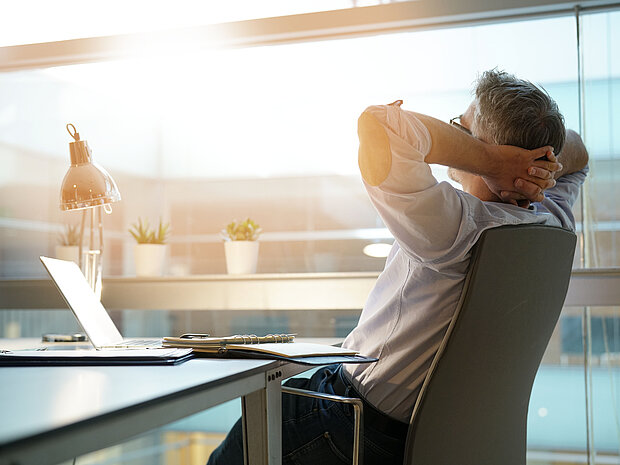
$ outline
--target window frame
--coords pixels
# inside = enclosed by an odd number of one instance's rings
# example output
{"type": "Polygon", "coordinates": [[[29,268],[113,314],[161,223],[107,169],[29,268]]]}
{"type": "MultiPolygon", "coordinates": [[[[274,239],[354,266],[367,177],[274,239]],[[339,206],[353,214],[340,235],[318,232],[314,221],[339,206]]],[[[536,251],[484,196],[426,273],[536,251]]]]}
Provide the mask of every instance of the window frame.
{"type": "Polygon", "coordinates": [[[193,48],[222,48],[259,46],[394,33],[425,29],[432,29],[520,20],[529,18],[573,15],[576,7],[582,12],[602,11],[620,8],[618,0],[584,0],[580,1],[546,0],[542,2],[535,0],[481,0],[437,2],[430,0],[414,0],[345,9],[224,23],[159,32],[149,32],[77,39],[4,47],[0,47],[0,72],[23,70],[85,63],[147,55],[178,52],[178,46],[171,50],[169,44],[173,43],[193,48]]]}

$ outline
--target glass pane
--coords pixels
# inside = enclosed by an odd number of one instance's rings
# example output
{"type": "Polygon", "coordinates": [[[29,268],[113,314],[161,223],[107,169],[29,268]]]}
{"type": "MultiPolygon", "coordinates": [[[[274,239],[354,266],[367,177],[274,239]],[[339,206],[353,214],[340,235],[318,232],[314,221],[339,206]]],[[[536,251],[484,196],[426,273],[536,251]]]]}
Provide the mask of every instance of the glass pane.
{"type": "MultiPolygon", "coordinates": [[[[205,465],[211,453],[220,443],[241,415],[241,401],[236,399],[140,435],[124,442],[98,451],[79,456],[75,462],[83,465],[103,465],[107,464],[124,465],[205,465]]],[[[58,465],[71,465],[75,463],[71,460],[58,465]]]]}
{"type": "Polygon", "coordinates": [[[528,465],[577,464],[587,463],[586,418],[584,370],[584,361],[582,343],[582,309],[567,307],[563,311],[546,351],[534,382],[529,404],[528,419],[528,450],[527,461],[528,465]]]}
{"type": "Polygon", "coordinates": [[[0,338],[12,338],[27,337],[40,339],[43,334],[69,334],[82,332],[81,328],[73,315],[69,309],[47,310],[4,310],[0,311],[0,338]]]}
{"type": "MultiPolygon", "coordinates": [[[[258,272],[358,271],[382,269],[384,259],[365,256],[361,249],[370,242],[391,239],[362,189],[357,168],[356,119],[365,106],[404,98],[406,107],[446,120],[463,112],[470,100],[470,88],[478,73],[497,66],[544,85],[557,100],[570,127],[577,127],[576,72],[573,23],[569,17],[553,19],[300,44],[207,52],[160,61],[152,59],[119,61],[0,74],[0,139],[2,170],[0,177],[0,277],[44,276],[37,258],[40,254],[53,255],[64,224],[78,224],[80,214],[59,212],[59,185],[68,167],[68,135],[63,127],[71,121],[90,145],[94,158],[115,178],[123,198],[104,219],[104,275],[133,275],[133,241],[127,230],[139,218],[172,222],[167,274],[225,273],[226,269],[220,231],[229,221],[251,217],[263,227],[258,272]],[[555,31],[543,43],[535,39],[541,30],[555,31]],[[540,52],[535,55],[521,53],[535,47],[540,52]],[[557,56],[553,67],[544,56],[557,56]],[[467,48],[454,46],[463,43],[472,44],[467,48]]],[[[445,170],[436,169],[438,179],[446,181],[445,170]]]]}
{"type": "MultiPolygon", "coordinates": [[[[533,387],[529,406],[528,427],[528,465],[557,464],[574,464],[587,463],[586,444],[586,419],[583,335],[584,313],[582,308],[565,307],[546,352],[533,387]]],[[[619,450],[618,407],[620,400],[620,374],[618,361],[620,352],[620,307],[591,307],[592,339],[592,373],[591,380],[594,440],[596,464],[617,463],[620,457],[619,450]]]]}
{"type": "MultiPolygon", "coordinates": [[[[591,153],[590,178],[584,189],[585,197],[588,201],[583,204],[585,231],[585,264],[590,267],[617,267],[620,263],[620,209],[617,202],[620,177],[620,145],[617,136],[620,131],[620,60],[617,55],[620,50],[620,12],[615,12],[586,15],[583,19],[584,79],[584,139],[591,153]]],[[[590,333],[586,341],[592,353],[588,373],[588,386],[591,416],[591,443],[596,456],[596,463],[604,463],[610,455],[617,460],[620,453],[620,424],[618,410],[620,395],[618,331],[620,312],[617,307],[593,307],[590,311],[590,333]]]]}
{"type": "Polygon", "coordinates": [[[588,187],[591,203],[588,209],[588,216],[591,222],[591,234],[590,267],[611,267],[620,265],[620,208],[617,200],[620,196],[618,185],[620,180],[620,92],[620,12],[609,13],[588,15],[583,18],[583,32],[585,87],[585,140],[591,155],[591,180],[588,187]]]}

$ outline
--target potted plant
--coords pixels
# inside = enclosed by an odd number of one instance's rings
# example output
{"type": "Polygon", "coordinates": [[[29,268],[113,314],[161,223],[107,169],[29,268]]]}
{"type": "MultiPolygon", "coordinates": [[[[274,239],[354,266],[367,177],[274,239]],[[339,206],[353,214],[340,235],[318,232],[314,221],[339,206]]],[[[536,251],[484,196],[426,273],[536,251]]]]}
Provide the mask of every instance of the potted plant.
{"type": "Polygon", "coordinates": [[[76,225],[70,225],[66,225],[63,233],[59,237],[59,244],[56,245],[55,250],[55,256],[59,259],[73,261],[79,264],[79,227],[76,225]]]}
{"type": "Polygon", "coordinates": [[[261,227],[249,218],[241,222],[234,221],[229,224],[221,232],[224,241],[227,270],[229,274],[250,274],[256,272],[258,257],[259,244],[258,239],[262,231],[261,227]]]}
{"type": "Polygon", "coordinates": [[[140,217],[137,223],[133,224],[129,231],[137,243],[134,248],[134,255],[136,274],[138,276],[163,276],[166,253],[166,241],[169,231],[169,223],[164,224],[160,218],[159,227],[152,230],[147,220],[143,222],[140,217]]]}

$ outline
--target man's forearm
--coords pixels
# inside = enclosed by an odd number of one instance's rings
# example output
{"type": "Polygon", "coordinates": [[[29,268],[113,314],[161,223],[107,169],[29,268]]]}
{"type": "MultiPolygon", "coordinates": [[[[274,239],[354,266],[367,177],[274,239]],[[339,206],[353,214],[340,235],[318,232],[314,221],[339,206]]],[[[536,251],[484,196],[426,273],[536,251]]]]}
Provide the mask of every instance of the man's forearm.
{"type": "Polygon", "coordinates": [[[570,174],[581,170],[587,165],[589,158],[588,153],[579,134],[572,130],[567,130],[565,144],[558,158],[563,167],[562,169],[554,174],[555,179],[567,174],[570,174]]]}
{"type": "Polygon", "coordinates": [[[428,164],[438,164],[458,169],[479,175],[488,175],[493,174],[492,158],[488,150],[489,145],[444,122],[423,114],[415,113],[418,118],[426,127],[431,135],[432,143],[431,149],[424,159],[428,164]]]}
{"type": "MultiPolygon", "coordinates": [[[[554,162],[540,162],[536,160],[550,153],[550,147],[528,150],[513,146],[488,144],[448,124],[429,116],[403,110],[396,103],[388,105],[369,107],[358,119],[358,133],[360,137],[359,163],[363,178],[371,187],[383,183],[392,169],[392,155],[388,138],[385,128],[389,128],[422,156],[418,161],[430,164],[440,164],[479,176],[494,195],[501,197],[507,192],[513,192],[531,201],[540,201],[540,190],[550,187],[549,183],[555,183],[551,178],[550,172],[556,171],[560,165],[554,162]],[[535,166],[540,167],[545,176],[528,173],[528,169],[535,166]],[[515,185],[517,177],[526,181],[523,186],[515,185]],[[428,136],[417,132],[427,132],[428,136]]],[[[394,146],[403,151],[403,146],[398,143],[394,146]]]]}
{"type": "Polygon", "coordinates": [[[450,125],[426,115],[416,114],[417,118],[427,127],[432,139],[432,148],[425,158],[426,163],[436,163],[459,169],[482,177],[491,191],[505,201],[524,199],[532,201],[540,201],[542,197],[541,191],[556,183],[551,179],[551,173],[557,170],[560,166],[554,161],[541,162],[536,160],[546,156],[551,161],[551,147],[541,147],[532,151],[512,146],[489,144],[477,139],[450,125]],[[535,166],[538,168],[539,174],[529,173],[529,169],[535,166]],[[518,177],[525,182],[515,183],[518,177]]]}

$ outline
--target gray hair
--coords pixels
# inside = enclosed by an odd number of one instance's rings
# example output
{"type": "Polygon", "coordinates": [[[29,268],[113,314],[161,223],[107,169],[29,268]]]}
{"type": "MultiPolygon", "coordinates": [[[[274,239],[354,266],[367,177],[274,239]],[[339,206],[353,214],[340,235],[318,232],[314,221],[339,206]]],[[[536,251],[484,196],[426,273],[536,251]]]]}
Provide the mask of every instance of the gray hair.
{"type": "Polygon", "coordinates": [[[547,145],[551,145],[558,156],[564,144],[566,134],[564,119],[555,102],[544,89],[528,81],[519,79],[508,73],[494,69],[483,73],[478,79],[474,89],[477,105],[473,120],[473,132],[484,136],[489,143],[512,145],[528,149],[533,149],[547,145]]]}

